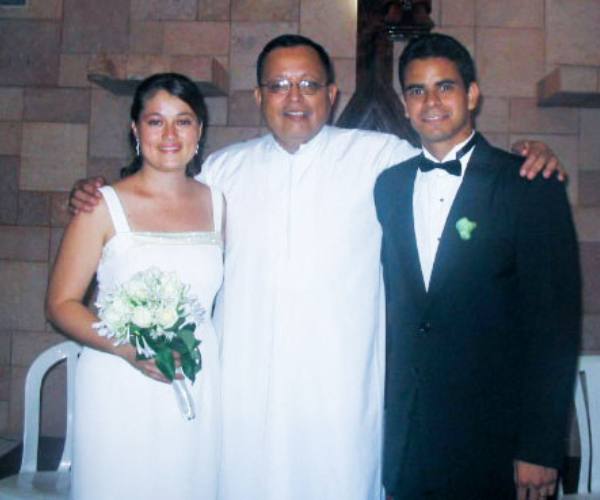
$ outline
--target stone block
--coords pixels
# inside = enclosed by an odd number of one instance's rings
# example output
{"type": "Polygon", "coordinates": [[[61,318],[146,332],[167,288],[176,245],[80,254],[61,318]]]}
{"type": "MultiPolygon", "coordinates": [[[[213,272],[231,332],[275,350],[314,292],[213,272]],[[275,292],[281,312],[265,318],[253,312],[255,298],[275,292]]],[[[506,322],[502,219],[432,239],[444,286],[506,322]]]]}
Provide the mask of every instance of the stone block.
{"type": "Polygon", "coordinates": [[[131,24],[129,36],[129,49],[130,53],[158,54],[162,52],[163,32],[163,23],[156,21],[142,21],[140,22],[132,22],[131,24]]]}
{"type": "Polygon", "coordinates": [[[37,191],[42,190],[65,189],[70,188],[72,181],[82,175],[84,171],[81,166],[85,164],[87,141],[87,125],[40,123],[25,124],[24,141],[22,148],[22,163],[20,183],[21,189],[37,191]]]}
{"type": "Polygon", "coordinates": [[[110,184],[116,182],[120,177],[120,172],[122,168],[129,164],[133,157],[126,160],[114,158],[93,158],[88,161],[87,176],[90,177],[102,177],[110,184]]]}
{"type": "Polygon", "coordinates": [[[475,0],[441,0],[441,23],[444,29],[449,26],[473,26],[475,23],[475,0]]]}
{"type": "Polygon", "coordinates": [[[231,16],[233,21],[271,22],[290,21],[298,21],[299,9],[300,0],[231,0],[231,16]]]}
{"type": "Polygon", "coordinates": [[[195,20],[197,16],[197,0],[131,0],[131,19],[136,20],[195,20]]]}
{"type": "MultiPolygon", "coordinates": [[[[435,32],[439,32],[453,37],[455,38],[463,44],[471,54],[473,57],[475,53],[475,34],[476,28],[473,26],[443,26],[438,29],[434,29],[435,32]]],[[[397,59],[395,62],[397,63],[397,59]]]]}
{"type": "Polygon", "coordinates": [[[579,127],[579,115],[577,109],[565,108],[542,108],[537,105],[536,99],[530,98],[514,98],[510,100],[510,132],[525,133],[577,134],[579,127]]]}
{"type": "Polygon", "coordinates": [[[0,121],[20,121],[23,116],[23,89],[19,88],[10,88],[0,88],[0,121]]]}
{"type": "Polygon", "coordinates": [[[20,158],[12,156],[0,156],[0,224],[16,224],[18,209],[18,174],[20,167],[20,158]]]}
{"type": "Polygon", "coordinates": [[[11,362],[14,366],[29,367],[36,357],[48,348],[65,340],[63,337],[55,333],[41,332],[19,332],[13,335],[11,362]]]}
{"type": "Polygon", "coordinates": [[[0,85],[54,85],[58,82],[60,43],[60,28],[58,23],[45,21],[0,20],[0,60],[3,68],[11,68],[0,72],[0,85]]]}
{"type": "Polygon", "coordinates": [[[44,302],[48,276],[47,263],[43,262],[29,262],[0,260],[0,282],[4,284],[0,289],[0,322],[5,329],[12,330],[42,331],[45,329],[44,302]]]}
{"type": "Polygon", "coordinates": [[[230,14],[231,0],[219,0],[217,3],[213,0],[198,0],[198,21],[228,21],[230,18],[230,14]]]}
{"type": "Polygon", "coordinates": [[[224,97],[211,97],[205,99],[208,115],[207,126],[222,126],[227,125],[228,107],[228,98],[224,97]]]}
{"type": "Polygon", "coordinates": [[[599,84],[600,78],[599,72],[597,67],[559,65],[546,76],[537,83],[537,95],[539,106],[552,107],[562,106],[571,107],[600,107],[600,88],[599,84]]]}
{"type": "Polygon", "coordinates": [[[18,199],[18,212],[17,223],[22,226],[48,226],[50,221],[50,193],[46,192],[24,191],[20,191],[18,199]]]}
{"type": "Polygon", "coordinates": [[[70,220],[70,215],[68,209],[68,201],[69,193],[65,192],[52,192],[50,198],[51,209],[50,218],[50,225],[53,227],[63,227],[67,225],[70,220]]]}
{"type": "Polygon", "coordinates": [[[49,238],[49,230],[47,227],[25,226],[0,226],[0,233],[2,237],[0,240],[0,259],[16,260],[23,261],[38,261],[45,262],[48,260],[49,238]]]}
{"type": "Polygon", "coordinates": [[[501,97],[484,97],[481,101],[478,113],[476,119],[477,129],[485,134],[489,132],[508,132],[509,128],[509,99],[501,97]]]}
{"type": "Polygon", "coordinates": [[[231,24],[230,87],[230,91],[253,89],[256,85],[256,60],[264,45],[273,38],[279,35],[287,33],[297,33],[298,29],[297,23],[260,23],[248,22],[240,23],[236,22],[231,24]]]}
{"type": "MultiPolygon", "coordinates": [[[[579,170],[579,204],[585,206],[593,205],[594,206],[600,207],[600,170],[579,170]]],[[[599,217],[594,221],[600,231],[599,217]]],[[[597,215],[600,216],[600,211],[597,215]]]]}
{"type": "Polygon", "coordinates": [[[583,289],[584,309],[585,313],[590,313],[595,314],[600,313],[600,274],[597,269],[600,269],[600,242],[582,242],[580,245],[581,265],[583,280],[583,289]]]}
{"type": "Polygon", "coordinates": [[[20,122],[12,121],[10,122],[0,122],[0,155],[18,155],[21,148],[22,126],[20,122]]]}
{"type": "Polygon", "coordinates": [[[27,369],[23,367],[16,367],[12,366],[10,370],[10,385],[9,410],[7,430],[8,434],[18,435],[22,434],[23,411],[24,389],[26,373],[27,369]]]}
{"type": "MultiPolygon", "coordinates": [[[[10,348],[11,344],[11,332],[7,330],[0,330],[0,365],[5,366],[10,364],[10,360],[11,350],[10,348]]],[[[4,371],[3,376],[8,376],[8,374],[4,371]]]]}
{"type": "Polygon", "coordinates": [[[544,34],[543,30],[527,29],[508,29],[486,28],[477,30],[476,40],[477,50],[476,58],[479,75],[479,81],[484,96],[534,97],[536,90],[536,83],[543,76],[544,68],[544,34]]]}
{"type": "Polygon", "coordinates": [[[128,33],[129,17],[125,5],[129,5],[121,0],[104,0],[100,2],[93,0],[64,0],[64,11],[62,41],[62,52],[67,53],[120,53],[128,51],[128,33]]]}
{"type": "Polygon", "coordinates": [[[6,6],[0,6],[0,19],[4,18],[21,19],[52,20],[60,20],[62,17],[62,8],[63,0],[28,0],[24,6],[18,8],[6,6]]]}
{"type": "Polygon", "coordinates": [[[168,72],[171,70],[170,59],[168,56],[160,55],[148,55],[134,54],[127,57],[126,72],[128,78],[136,79],[140,80],[152,74],[168,72]]]}
{"type": "Polygon", "coordinates": [[[20,188],[25,190],[42,191],[69,191],[76,180],[85,176],[87,156],[88,130],[87,125],[79,124],[45,123],[33,123],[24,123],[23,141],[21,159],[20,188]]]}
{"type": "Polygon", "coordinates": [[[87,80],[89,57],[87,54],[61,54],[60,59],[59,86],[64,87],[89,87],[91,83],[87,80]]]}
{"type": "Polygon", "coordinates": [[[208,129],[206,142],[204,150],[204,156],[205,158],[211,153],[228,145],[257,137],[261,135],[260,129],[257,127],[212,127],[208,129]]]}
{"type": "Polygon", "coordinates": [[[600,315],[596,314],[584,314],[583,319],[582,345],[581,348],[582,352],[593,352],[597,353],[600,352],[600,315]]]}
{"type": "Polygon", "coordinates": [[[221,96],[228,91],[229,83],[228,75],[223,66],[216,58],[209,56],[189,56],[184,55],[180,56],[172,56],[170,61],[171,67],[171,71],[181,73],[186,75],[193,80],[199,82],[207,82],[213,90],[218,90],[221,96]]]}
{"type": "Polygon", "coordinates": [[[93,89],[92,94],[92,112],[90,124],[90,157],[111,158],[125,159],[130,157],[131,153],[129,142],[130,123],[129,112],[131,104],[131,96],[116,96],[100,89],[93,89]]]}
{"type": "Polygon", "coordinates": [[[164,53],[171,55],[208,55],[227,54],[229,51],[230,23],[220,22],[166,22],[164,28],[164,53]]]}
{"type": "Polygon", "coordinates": [[[494,146],[507,151],[510,149],[510,138],[509,134],[505,133],[495,132],[485,132],[485,138],[494,146]]]}
{"type": "MultiPolygon", "coordinates": [[[[8,401],[10,397],[10,370],[9,366],[5,365],[0,365],[0,401],[8,401]]],[[[10,345],[9,348],[10,353],[10,345]]]]}
{"type": "Polygon", "coordinates": [[[600,38],[598,34],[598,27],[600,23],[600,10],[597,0],[546,0],[546,57],[549,62],[574,65],[600,66],[600,38]]]}
{"type": "Polygon", "coordinates": [[[52,228],[50,231],[50,243],[49,268],[52,269],[64,234],[64,228],[52,228]]]}
{"type": "MultiPolygon", "coordinates": [[[[581,242],[600,242],[600,224],[598,224],[598,220],[600,220],[600,206],[583,207],[581,202],[580,205],[574,208],[573,213],[578,235],[578,240],[581,242]]],[[[584,174],[596,174],[596,172],[580,172],[580,176],[584,179],[584,174]]],[[[580,189],[580,198],[581,196],[581,187],[580,189]]]]}
{"type": "Polygon", "coordinates": [[[253,91],[248,90],[244,91],[236,91],[231,93],[229,101],[229,118],[228,123],[232,126],[251,126],[258,127],[261,123],[261,115],[260,110],[255,100],[253,91]]]}
{"type": "Polygon", "coordinates": [[[579,168],[582,170],[595,170],[600,171],[600,142],[598,134],[600,129],[600,109],[579,109],[580,119],[580,128],[578,149],[579,153],[579,168]]]}
{"type": "Polygon", "coordinates": [[[331,57],[343,57],[352,58],[356,56],[357,8],[356,3],[345,0],[302,0],[300,10],[300,33],[313,39],[325,47],[331,57]]]}
{"type": "Polygon", "coordinates": [[[504,0],[500,2],[493,0],[477,0],[476,5],[476,24],[480,26],[518,28],[544,28],[544,0],[504,0]]]}
{"type": "Polygon", "coordinates": [[[24,120],[28,121],[49,122],[78,123],[88,123],[90,115],[90,91],[86,89],[42,88],[27,88],[24,94],[24,120]]]}
{"type": "Polygon", "coordinates": [[[8,401],[0,401],[0,432],[4,435],[9,434],[9,405],[8,401]]]}

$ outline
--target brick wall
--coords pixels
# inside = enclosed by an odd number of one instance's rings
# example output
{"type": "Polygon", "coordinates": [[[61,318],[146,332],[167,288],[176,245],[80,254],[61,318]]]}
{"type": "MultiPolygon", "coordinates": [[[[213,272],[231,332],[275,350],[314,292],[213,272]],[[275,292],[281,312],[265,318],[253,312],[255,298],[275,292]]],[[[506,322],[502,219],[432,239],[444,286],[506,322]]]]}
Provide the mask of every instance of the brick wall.
{"type": "MultiPolygon", "coordinates": [[[[208,152],[230,143],[259,135],[264,130],[252,96],[255,56],[267,40],[284,32],[298,32],[319,40],[333,55],[341,96],[338,113],[354,90],[356,0],[103,0],[30,0],[25,8],[0,7],[0,433],[21,430],[23,381],[27,368],[37,353],[62,339],[43,319],[43,301],[48,273],[68,217],[65,208],[67,193],[76,178],[101,174],[112,180],[131,155],[127,142],[129,98],[114,95],[87,81],[87,65],[93,55],[136,55],[141,72],[158,65],[164,56],[203,56],[216,58],[229,73],[229,96],[207,98],[210,116],[207,144],[208,152]]],[[[535,100],[535,83],[559,64],[600,66],[600,51],[597,27],[600,23],[600,2],[596,0],[433,0],[433,18],[439,31],[459,37],[475,54],[485,100],[477,125],[495,143],[503,147],[522,137],[539,138],[549,143],[562,158],[571,178],[569,192],[577,212],[586,282],[586,349],[600,349],[600,292],[600,145],[597,130],[600,126],[600,110],[569,108],[537,108],[535,100]]],[[[57,370],[48,381],[49,412],[42,427],[45,434],[62,434],[62,395],[58,387],[65,374],[57,370]]]]}

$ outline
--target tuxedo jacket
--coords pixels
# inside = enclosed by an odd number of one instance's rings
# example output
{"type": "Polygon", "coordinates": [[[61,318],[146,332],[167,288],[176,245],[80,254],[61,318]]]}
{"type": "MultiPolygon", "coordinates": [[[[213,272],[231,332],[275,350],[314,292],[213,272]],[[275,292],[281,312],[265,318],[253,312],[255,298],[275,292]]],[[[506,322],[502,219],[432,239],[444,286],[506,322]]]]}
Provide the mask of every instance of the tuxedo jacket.
{"type": "Polygon", "coordinates": [[[429,289],[425,289],[416,244],[413,215],[413,191],[419,156],[383,171],[376,183],[374,194],[378,216],[383,232],[381,257],[386,290],[387,340],[384,457],[384,483],[388,492],[400,499],[428,497],[427,492],[438,498],[481,498],[490,482],[512,487],[512,460],[517,459],[558,468],[562,462],[579,343],[581,295],[577,242],[564,185],[555,179],[524,180],[518,173],[523,159],[491,147],[480,134],[444,228],[432,272],[429,289]],[[461,236],[455,225],[464,217],[478,225],[470,234],[461,236]],[[473,496],[464,493],[466,487],[473,496]]]}

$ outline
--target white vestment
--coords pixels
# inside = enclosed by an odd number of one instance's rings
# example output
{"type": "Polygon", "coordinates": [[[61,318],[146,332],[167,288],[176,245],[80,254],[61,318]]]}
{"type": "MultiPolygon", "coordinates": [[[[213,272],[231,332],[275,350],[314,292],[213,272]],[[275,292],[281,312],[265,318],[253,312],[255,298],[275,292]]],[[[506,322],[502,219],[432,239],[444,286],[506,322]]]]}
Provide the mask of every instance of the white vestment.
{"type": "Polygon", "coordinates": [[[373,185],[379,173],[385,168],[414,156],[418,151],[392,135],[327,127],[292,155],[281,148],[271,135],[225,148],[207,158],[201,178],[224,191],[227,204],[225,278],[217,313],[222,322],[223,458],[221,500],[380,500],[382,493],[380,476],[384,365],[384,295],[379,263],[381,234],[373,202],[373,185]]]}

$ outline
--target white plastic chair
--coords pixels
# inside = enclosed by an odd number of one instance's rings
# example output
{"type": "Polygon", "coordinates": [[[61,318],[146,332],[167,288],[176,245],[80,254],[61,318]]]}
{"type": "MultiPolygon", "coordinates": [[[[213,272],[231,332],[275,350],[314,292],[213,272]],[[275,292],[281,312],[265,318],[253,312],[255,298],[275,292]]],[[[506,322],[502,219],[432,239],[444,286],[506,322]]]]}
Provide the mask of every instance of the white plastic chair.
{"type": "Polygon", "coordinates": [[[573,500],[583,500],[600,499],[600,355],[581,355],[579,360],[575,391],[575,406],[581,446],[581,461],[577,493],[559,496],[559,498],[573,500]]]}
{"type": "Polygon", "coordinates": [[[29,369],[26,377],[25,388],[24,430],[23,435],[23,453],[19,474],[0,480],[0,500],[33,499],[56,500],[68,498],[70,486],[70,474],[72,450],[72,431],[74,388],[76,365],[81,350],[81,346],[71,341],[65,341],[46,350],[37,357],[29,369]],[[56,471],[37,471],[37,464],[39,436],[41,385],[45,374],[55,365],[66,359],[67,369],[67,413],[66,432],[64,448],[60,463],[56,471]]]}

